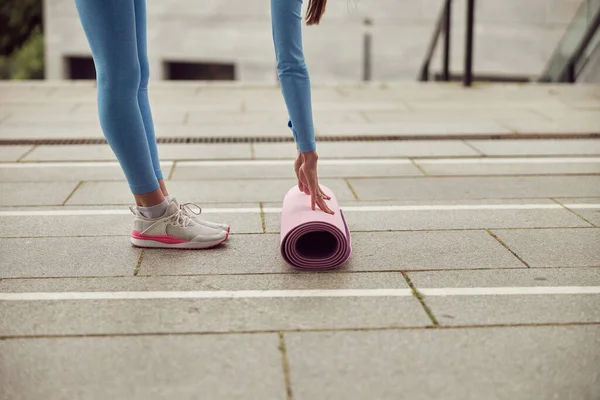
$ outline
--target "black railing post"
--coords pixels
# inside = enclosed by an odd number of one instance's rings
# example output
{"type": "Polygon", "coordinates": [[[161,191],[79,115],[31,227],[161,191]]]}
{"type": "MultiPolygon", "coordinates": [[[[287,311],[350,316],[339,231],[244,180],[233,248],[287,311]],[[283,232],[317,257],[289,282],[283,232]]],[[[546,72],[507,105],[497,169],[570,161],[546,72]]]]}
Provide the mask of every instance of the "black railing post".
{"type": "Polygon", "coordinates": [[[363,41],[363,81],[370,81],[372,76],[372,66],[371,62],[372,58],[372,35],[370,29],[372,22],[370,19],[364,19],[364,25],[365,29],[363,41]]]}
{"type": "Polygon", "coordinates": [[[422,67],[420,75],[420,81],[425,82],[429,80],[429,61],[422,66],[422,67]]]}
{"type": "Polygon", "coordinates": [[[463,85],[469,87],[472,83],[473,50],[474,44],[473,42],[474,38],[474,18],[475,0],[466,0],[467,2],[466,34],[465,53],[465,61],[463,81],[463,85]]]}
{"type": "Polygon", "coordinates": [[[452,0],[446,0],[445,8],[444,25],[444,42],[443,65],[443,81],[450,81],[450,62],[451,28],[451,8],[452,0]]]}

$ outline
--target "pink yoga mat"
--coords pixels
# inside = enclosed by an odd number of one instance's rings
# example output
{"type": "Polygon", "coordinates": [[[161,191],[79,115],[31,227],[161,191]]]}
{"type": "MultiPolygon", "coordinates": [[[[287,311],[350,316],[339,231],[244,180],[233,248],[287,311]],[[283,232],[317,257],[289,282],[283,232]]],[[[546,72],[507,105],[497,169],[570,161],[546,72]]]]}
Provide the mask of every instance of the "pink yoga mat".
{"type": "Polygon", "coordinates": [[[312,211],[310,204],[310,196],[303,193],[295,186],[284,196],[281,219],[281,255],[287,263],[297,268],[311,270],[325,270],[337,268],[351,256],[351,242],[350,233],[342,211],[333,192],[329,188],[321,186],[322,190],[332,198],[326,202],[335,215],[330,215],[318,210],[312,211]]]}

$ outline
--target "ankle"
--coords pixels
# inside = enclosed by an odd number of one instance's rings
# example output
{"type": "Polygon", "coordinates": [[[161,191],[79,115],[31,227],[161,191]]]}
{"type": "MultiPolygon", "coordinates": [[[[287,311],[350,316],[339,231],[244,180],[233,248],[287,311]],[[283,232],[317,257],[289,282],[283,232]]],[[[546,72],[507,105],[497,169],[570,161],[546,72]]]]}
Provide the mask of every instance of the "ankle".
{"type": "Polygon", "coordinates": [[[169,203],[165,198],[161,203],[152,206],[146,207],[142,206],[138,206],[138,210],[143,216],[147,218],[152,219],[158,218],[164,215],[167,210],[169,203]]]}

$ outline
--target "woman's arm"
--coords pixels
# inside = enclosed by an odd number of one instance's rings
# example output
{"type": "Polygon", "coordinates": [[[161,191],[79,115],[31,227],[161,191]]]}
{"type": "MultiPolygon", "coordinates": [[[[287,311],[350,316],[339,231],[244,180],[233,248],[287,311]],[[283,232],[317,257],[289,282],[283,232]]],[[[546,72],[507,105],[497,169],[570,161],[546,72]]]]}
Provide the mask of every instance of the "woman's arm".
{"type": "Polygon", "coordinates": [[[302,0],[271,0],[272,31],[277,62],[277,69],[282,91],[289,117],[288,125],[291,129],[299,151],[304,153],[316,150],[312,113],[310,80],[304,58],[302,42],[302,18],[301,14],[302,0]]]}

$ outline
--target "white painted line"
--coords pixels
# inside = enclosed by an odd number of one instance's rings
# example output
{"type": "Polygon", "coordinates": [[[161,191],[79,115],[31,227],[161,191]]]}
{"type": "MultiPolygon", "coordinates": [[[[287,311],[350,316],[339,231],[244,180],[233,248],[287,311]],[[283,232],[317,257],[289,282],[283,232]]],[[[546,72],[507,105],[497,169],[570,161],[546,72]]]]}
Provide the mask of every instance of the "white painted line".
{"type": "MultiPolygon", "coordinates": [[[[105,292],[36,292],[14,293],[0,293],[0,301],[47,301],[70,300],[132,300],[155,299],[237,299],[260,298],[304,298],[327,297],[409,297],[414,295],[411,289],[318,289],[314,290],[253,290],[231,291],[159,291],[105,292]]],[[[563,287],[486,287],[464,288],[430,288],[418,289],[421,293],[427,296],[462,296],[511,295],[531,295],[600,294],[600,286],[567,286],[563,287]]]]}
{"type": "Polygon", "coordinates": [[[455,158],[423,159],[415,159],[415,162],[419,164],[442,164],[451,165],[458,164],[553,164],[592,163],[600,163],[600,157],[577,157],[561,158],[539,157],[528,157],[526,158],[455,158]]]}
{"type": "MultiPolygon", "coordinates": [[[[246,160],[224,161],[183,161],[177,162],[178,166],[213,167],[226,167],[249,166],[288,166],[295,160],[291,159],[284,159],[280,160],[246,160]]],[[[357,165],[398,165],[413,164],[409,159],[398,159],[375,158],[371,159],[319,159],[319,165],[348,165],[352,166],[357,165]]]]}
{"type": "Polygon", "coordinates": [[[427,296],[449,296],[506,295],[534,295],[543,294],[547,295],[554,294],[600,294],[600,286],[572,286],[544,287],[484,287],[462,288],[419,288],[418,291],[427,296]]]}
{"type": "MultiPolygon", "coordinates": [[[[119,167],[119,163],[116,161],[104,161],[100,162],[31,162],[9,163],[0,163],[0,168],[9,169],[19,169],[42,168],[96,168],[119,167]]],[[[161,161],[161,167],[166,169],[173,165],[173,161],[161,161]]]]}
{"type": "MultiPolygon", "coordinates": [[[[483,204],[467,205],[455,204],[453,205],[401,205],[379,206],[354,206],[342,207],[343,212],[399,212],[422,211],[466,211],[489,210],[565,210],[560,204],[483,204]]],[[[102,209],[30,210],[8,211],[0,211],[0,217],[46,216],[92,216],[115,215],[126,215],[131,213],[126,207],[122,209],[102,209]]],[[[202,208],[202,214],[209,214],[222,213],[229,214],[260,213],[260,207],[243,207],[241,208],[202,208]]],[[[571,209],[600,209],[600,204],[565,204],[565,206],[571,209]]],[[[263,212],[268,214],[275,213],[279,213],[282,211],[280,207],[264,207],[263,212]]]]}
{"type": "Polygon", "coordinates": [[[159,291],[137,292],[57,292],[25,293],[0,293],[0,301],[51,300],[116,300],[139,299],[220,299],[247,298],[290,298],[313,297],[409,297],[413,295],[411,289],[360,289],[348,290],[340,289],[338,290],[257,290],[235,291],[159,291]]]}
{"type": "MultiPolygon", "coordinates": [[[[559,158],[539,157],[517,158],[447,158],[425,159],[413,159],[417,164],[428,165],[462,165],[485,164],[579,164],[600,163],[600,157],[581,157],[559,158]]],[[[289,166],[294,159],[282,159],[280,160],[236,160],[186,161],[178,161],[178,166],[186,167],[244,167],[267,166],[289,166]]],[[[66,168],[119,167],[118,161],[87,161],[85,162],[24,162],[0,163],[0,169],[45,168],[66,168]]],[[[355,159],[319,159],[319,165],[345,165],[349,166],[368,165],[408,165],[413,163],[409,158],[357,158],[355,159]]],[[[167,168],[173,165],[173,161],[161,161],[161,165],[167,168]]]]}

